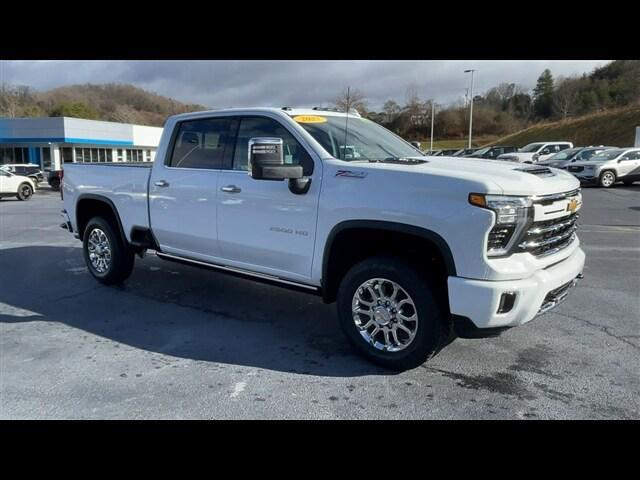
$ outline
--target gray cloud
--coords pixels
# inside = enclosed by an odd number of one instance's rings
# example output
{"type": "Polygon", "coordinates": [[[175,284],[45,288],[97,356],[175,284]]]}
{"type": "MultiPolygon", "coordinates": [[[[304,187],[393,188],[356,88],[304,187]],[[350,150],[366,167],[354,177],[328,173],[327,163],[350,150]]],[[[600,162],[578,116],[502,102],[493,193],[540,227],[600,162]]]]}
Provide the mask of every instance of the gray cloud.
{"type": "Polygon", "coordinates": [[[469,84],[469,76],[464,74],[463,69],[476,68],[474,91],[480,93],[502,82],[513,82],[532,89],[539,74],[546,68],[550,68],[555,77],[586,73],[596,67],[606,64],[606,60],[584,61],[370,61],[165,61],[156,61],[0,61],[0,81],[15,84],[28,85],[39,90],[77,83],[103,83],[112,82],[131,83],[137,86],[184,102],[197,103],[213,108],[235,106],[306,106],[325,105],[348,84],[366,93],[370,108],[379,109],[388,98],[403,104],[407,87],[411,84],[415,85],[421,98],[434,100],[443,104],[451,103],[463,96],[469,84]]]}

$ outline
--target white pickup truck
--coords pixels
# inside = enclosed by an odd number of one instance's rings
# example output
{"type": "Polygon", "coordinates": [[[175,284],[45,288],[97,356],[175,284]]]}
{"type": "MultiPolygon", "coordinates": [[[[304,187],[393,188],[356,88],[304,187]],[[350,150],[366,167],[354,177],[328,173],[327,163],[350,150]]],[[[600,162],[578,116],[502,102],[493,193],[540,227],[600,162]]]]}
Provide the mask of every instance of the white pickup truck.
{"type": "Polygon", "coordinates": [[[317,110],[253,108],[180,114],[167,120],[154,165],[66,164],[62,184],[64,227],[83,240],[84,257],[90,273],[104,284],[122,283],[132,272],[135,256],[153,249],[159,258],[239,274],[321,295],[326,302],[336,302],[339,321],[348,339],[366,358],[390,368],[407,369],[421,364],[440,349],[454,334],[463,338],[493,336],[507,328],[521,325],[559,304],[582,275],[585,257],[575,232],[582,200],[578,180],[562,170],[500,161],[425,156],[396,135],[359,115],[317,110]]]}
{"type": "Polygon", "coordinates": [[[543,161],[549,158],[559,152],[566,149],[573,148],[573,143],[569,142],[539,142],[529,144],[521,148],[516,152],[502,154],[497,156],[497,160],[504,160],[522,163],[535,163],[543,161]]]}

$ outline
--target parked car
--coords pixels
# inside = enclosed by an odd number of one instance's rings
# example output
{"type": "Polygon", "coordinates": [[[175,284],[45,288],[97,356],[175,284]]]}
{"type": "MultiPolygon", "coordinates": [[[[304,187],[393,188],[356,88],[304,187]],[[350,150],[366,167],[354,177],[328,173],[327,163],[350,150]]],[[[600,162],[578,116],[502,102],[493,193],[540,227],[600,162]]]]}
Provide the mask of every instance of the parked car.
{"type": "Polygon", "coordinates": [[[438,156],[441,151],[442,150],[428,150],[423,152],[425,156],[438,156]]]}
{"type": "Polygon", "coordinates": [[[53,170],[49,172],[47,180],[48,180],[48,184],[50,185],[53,190],[58,191],[60,188],[62,177],[62,170],[53,170]]]}
{"type": "Polygon", "coordinates": [[[63,226],[83,241],[82,250],[89,273],[104,285],[122,283],[132,272],[135,256],[150,248],[161,259],[229,272],[321,295],[325,302],[336,302],[340,326],[356,350],[371,360],[391,368],[410,369],[429,359],[449,338],[452,331],[463,337],[493,336],[509,327],[521,325],[561,303],[581,276],[585,259],[576,236],[577,213],[582,203],[578,180],[566,172],[554,169],[541,175],[537,167],[460,158],[455,161],[421,155],[411,145],[376,123],[350,115],[345,133],[345,113],[304,109],[243,108],[181,114],[167,118],[154,164],[65,164],[63,226]],[[342,158],[341,142],[352,147],[358,158],[342,158]]]}
{"type": "Polygon", "coordinates": [[[496,159],[500,155],[507,153],[517,152],[517,147],[511,146],[492,146],[479,149],[472,153],[464,156],[471,158],[496,159]]]}
{"type": "Polygon", "coordinates": [[[36,188],[33,180],[28,177],[14,174],[4,169],[0,168],[0,198],[16,196],[15,197],[22,201],[29,200],[32,196],[36,188]]]}
{"type": "Polygon", "coordinates": [[[576,147],[564,150],[542,161],[539,161],[538,164],[549,166],[554,168],[565,169],[571,164],[576,162],[589,160],[594,155],[598,154],[603,151],[609,149],[614,149],[619,147],[602,146],[596,147],[591,146],[589,147],[576,147]]]}
{"type": "Polygon", "coordinates": [[[497,157],[497,159],[517,162],[522,163],[536,163],[545,159],[561,151],[569,148],[573,148],[573,144],[570,142],[539,142],[529,144],[515,152],[502,154],[497,157]]]}
{"type": "Polygon", "coordinates": [[[461,149],[454,153],[453,156],[466,156],[470,155],[479,150],[481,149],[479,148],[471,148],[469,149],[461,149]]]}
{"type": "Polygon", "coordinates": [[[599,154],[594,155],[588,160],[574,163],[567,167],[568,172],[574,175],[583,183],[595,183],[604,188],[608,188],[614,185],[617,181],[621,181],[626,185],[630,185],[634,182],[640,180],[640,148],[618,148],[601,151],[599,154]]]}
{"type": "Polygon", "coordinates": [[[35,186],[37,187],[38,183],[44,180],[44,173],[41,169],[39,165],[33,164],[6,164],[0,166],[0,168],[20,176],[26,176],[32,179],[35,186]]]}
{"type": "Polygon", "coordinates": [[[457,151],[458,153],[459,149],[442,149],[444,150],[440,150],[439,153],[436,154],[436,156],[453,156],[457,151]]]}

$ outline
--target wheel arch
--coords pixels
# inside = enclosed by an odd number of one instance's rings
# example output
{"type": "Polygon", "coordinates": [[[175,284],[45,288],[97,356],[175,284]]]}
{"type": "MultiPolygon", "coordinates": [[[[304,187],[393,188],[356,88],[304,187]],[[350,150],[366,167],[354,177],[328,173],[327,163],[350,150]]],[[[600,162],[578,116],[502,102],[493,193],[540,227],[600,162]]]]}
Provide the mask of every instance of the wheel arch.
{"type": "MultiPolygon", "coordinates": [[[[335,225],[327,237],[322,258],[322,275],[321,280],[323,300],[327,302],[335,301],[341,279],[349,268],[360,260],[357,255],[349,257],[346,265],[341,265],[341,256],[340,247],[350,243],[350,236],[365,236],[383,241],[376,244],[372,249],[388,246],[395,245],[403,239],[410,240],[413,245],[422,244],[429,247],[428,251],[437,253],[442,263],[442,274],[448,276],[456,276],[456,268],[454,258],[449,246],[442,236],[431,230],[421,227],[396,222],[373,220],[348,220],[335,225]]],[[[392,251],[390,252],[375,252],[401,256],[408,252],[400,251],[392,251]]],[[[362,259],[370,254],[363,252],[362,259]]],[[[343,257],[349,254],[342,252],[343,257]]]]}
{"type": "Polygon", "coordinates": [[[104,216],[106,220],[112,220],[117,231],[125,245],[129,243],[126,237],[122,223],[115,205],[112,200],[104,196],[95,194],[81,194],[77,199],[75,208],[76,224],[76,229],[81,239],[84,235],[84,231],[89,220],[95,216],[104,216]]]}

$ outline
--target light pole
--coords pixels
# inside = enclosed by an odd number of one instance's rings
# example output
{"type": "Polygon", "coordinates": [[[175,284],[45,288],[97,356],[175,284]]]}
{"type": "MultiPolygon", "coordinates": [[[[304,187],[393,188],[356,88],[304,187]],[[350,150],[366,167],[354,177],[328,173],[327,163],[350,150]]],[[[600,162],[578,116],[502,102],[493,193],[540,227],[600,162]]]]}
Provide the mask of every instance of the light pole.
{"type": "Polygon", "coordinates": [[[431,133],[430,148],[430,152],[433,152],[433,140],[434,124],[435,108],[435,104],[432,100],[432,106],[431,125],[431,133]]]}
{"type": "Polygon", "coordinates": [[[471,73],[471,77],[470,100],[470,112],[469,133],[469,137],[468,148],[471,149],[472,137],[472,129],[473,107],[473,86],[474,72],[477,70],[471,69],[467,70],[465,70],[464,73],[471,73]]]}

